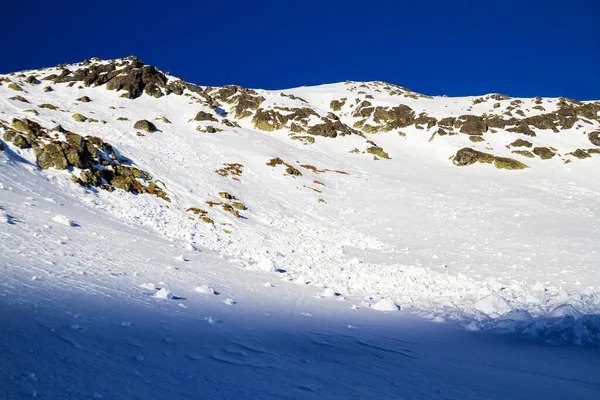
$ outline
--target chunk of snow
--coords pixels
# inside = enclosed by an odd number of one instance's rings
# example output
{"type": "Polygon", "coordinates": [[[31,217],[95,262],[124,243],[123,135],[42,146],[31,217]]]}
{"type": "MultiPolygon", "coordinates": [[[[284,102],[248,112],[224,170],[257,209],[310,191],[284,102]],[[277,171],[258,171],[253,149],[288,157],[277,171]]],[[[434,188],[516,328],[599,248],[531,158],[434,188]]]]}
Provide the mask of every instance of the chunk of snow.
{"type": "Polygon", "coordinates": [[[156,284],[150,283],[144,283],[140,285],[140,287],[146,289],[151,290],[155,290],[157,289],[155,285],[156,284]]]}
{"type": "Polygon", "coordinates": [[[549,314],[552,317],[557,318],[561,318],[567,316],[576,316],[580,315],[580,314],[575,307],[570,304],[563,304],[554,308],[549,314]]]}
{"type": "Polygon", "coordinates": [[[187,262],[188,260],[182,255],[180,255],[174,258],[176,259],[174,260],[182,262],[187,262]]]}
{"type": "Polygon", "coordinates": [[[215,294],[214,289],[206,285],[200,285],[194,289],[195,291],[195,292],[203,294],[215,294]]]}
{"type": "Polygon", "coordinates": [[[389,299],[382,299],[377,302],[371,305],[371,308],[375,310],[382,311],[396,311],[400,308],[395,303],[395,302],[389,299]]]}
{"type": "Polygon", "coordinates": [[[276,272],[277,270],[275,263],[271,259],[267,258],[264,258],[256,264],[256,268],[262,271],[269,272],[276,272]]]}
{"type": "Polygon", "coordinates": [[[154,294],[155,299],[156,298],[163,299],[171,299],[173,298],[173,294],[166,288],[162,288],[154,294]]]}
{"type": "Polygon", "coordinates": [[[233,299],[229,298],[228,298],[224,300],[224,303],[228,305],[232,305],[236,304],[236,303],[233,299]]]}
{"type": "Polygon", "coordinates": [[[52,220],[53,221],[62,225],[72,227],[77,226],[78,224],[72,220],[63,215],[60,215],[60,214],[53,217],[52,220]]]}
{"type": "Polygon", "coordinates": [[[335,290],[329,287],[327,288],[325,288],[324,291],[319,294],[322,297],[335,297],[336,295],[336,294],[335,290]]]}
{"type": "Polygon", "coordinates": [[[502,297],[495,293],[493,293],[481,299],[474,304],[475,309],[482,312],[487,315],[494,318],[505,314],[509,312],[513,309],[507,301],[502,297]]]}
{"type": "Polygon", "coordinates": [[[503,319],[507,320],[520,321],[530,321],[533,319],[531,315],[528,311],[519,309],[514,309],[503,315],[503,319]]]}

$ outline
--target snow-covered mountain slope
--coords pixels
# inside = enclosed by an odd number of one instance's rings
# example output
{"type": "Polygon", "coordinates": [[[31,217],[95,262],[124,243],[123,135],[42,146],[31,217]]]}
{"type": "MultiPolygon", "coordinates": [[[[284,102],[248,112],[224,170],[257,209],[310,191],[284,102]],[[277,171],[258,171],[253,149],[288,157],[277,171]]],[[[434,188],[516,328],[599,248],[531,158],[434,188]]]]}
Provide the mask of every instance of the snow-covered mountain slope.
{"type": "MultiPolygon", "coordinates": [[[[519,99],[497,94],[459,98],[425,96],[385,82],[350,82],[277,91],[256,90],[233,86],[219,88],[195,86],[132,58],[109,61],[97,60],[0,76],[0,120],[1,128],[0,202],[6,223],[1,224],[1,256],[17,266],[28,253],[14,254],[20,243],[38,240],[15,233],[17,214],[7,197],[12,188],[47,187],[61,192],[63,208],[55,212],[72,220],[71,212],[80,207],[134,229],[150,230],[178,248],[202,248],[219,254],[233,271],[262,271],[265,280],[289,281],[352,300],[347,306],[410,312],[438,321],[457,320],[470,329],[502,328],[578,343],[600,343],[600,288],[597,205],[600,198],[600,103],[548,98],[519,99]]],[[[31,221],[42,229],[56,222],[31,221]]],[[[124,248],[135,253],[135,244],[123,243],[124,248]]],[[[100,264],[93,271],[107,273],[100,264]]],[[[17,273],[11,267],[2,274],[17,273]]]]}
{"type": "MultiPolygon", "coordinates": [[[[598,349],[578,346],[547,346],[539,341],[456,329],[455,325],[431,322],[400,312],[378,312],[359,305],[355,296],[335,296],[325,288],[288,282],[285,274],[241,268],[236,260],[200,246],[196,249],[182,241],[158,237],[151,228],[129,225],[107,214],[100,201],[91,206],[89,199],[66,192],[53,176],[49,179],[16,158],[2,165],[2,216],[7,220],[0,225],[0,399],[183,399],[198,398],[225,399],[484,399],[593,399],[600,393],[598,349]]],[[[546,337],[560,342],[561,336],[546,337]]]]}

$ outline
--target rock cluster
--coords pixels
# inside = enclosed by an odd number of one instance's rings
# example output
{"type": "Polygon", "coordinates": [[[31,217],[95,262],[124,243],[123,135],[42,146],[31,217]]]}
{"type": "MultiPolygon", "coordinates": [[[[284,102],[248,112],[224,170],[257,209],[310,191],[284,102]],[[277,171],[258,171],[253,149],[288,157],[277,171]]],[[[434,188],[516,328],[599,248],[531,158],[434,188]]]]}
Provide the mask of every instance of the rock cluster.
{"type": "Polygon", "coordinates": [[[108,143],[97,137],[91,136],[84,136],[71,132],[66,132],[59,126],[53,129],[55,133],[51,137],[51,132],[36,122],[26,118],[20,119],[14,118],[11,127],[2,126],[4,130],[3,139],[22,149],[32,148],[41,169],[55,168],[61,170],[72,168],[82,170],[79,177],[73,175],[73,181],[86,186],[92,186],[111,191],[115,189],[120,189],[133,193],[150,193],[170,202],[163,189],[153,181],[150,174],[130,165],[131,161],[123,157],[108,143]],[[59,140],[59,132],[64,138],[59,140]]]}

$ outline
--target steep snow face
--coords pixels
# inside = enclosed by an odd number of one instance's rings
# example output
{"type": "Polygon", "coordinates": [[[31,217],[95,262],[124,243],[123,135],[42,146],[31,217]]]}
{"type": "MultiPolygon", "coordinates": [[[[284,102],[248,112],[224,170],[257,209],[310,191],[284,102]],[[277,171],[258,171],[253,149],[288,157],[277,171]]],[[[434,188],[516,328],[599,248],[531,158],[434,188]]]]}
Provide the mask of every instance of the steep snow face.
{"type": "MultiPolygon", "coordinates": [[[[556,99],[517,99],[498,94],[462,98],[428,97],[384,82],[350,82],[278,91],[253,90],[232,86],[217,88],[194,86],[132,59],[111,61],[94,60],[86,63],[0,76],[0,120],[4,151],[0,151],[0,185],[4,188],[42,184],[58,188],[68,202],[96,211],[99,218],[113,218],[136,229],[149,229],[183,248],[211,249],[232,262],[232,267],[261,273],[303,285],[317,285],[324,297],[353,298],[356,306],[381,311],[413,312],[435,321],[458,320],[470,329],[500,328],[586,343],[600,343],[600,276],[597,272],[600,225],[596,204],[600,201],[598,168],[600,143],[599,103],[556,99]]],[[[0,232],[8,238],[12,212],[4,191],[0,189],[0,232]]],[[[50,222],[75,229],[77,221],[61,210],[50,222]]],[[[170,288],[158,287],[155,297],[168,300],[178,296],[170,288]]],[[[174,263],[186,263],[185,257],[175,254],[174,263]]],[[[1,258],[10,250],[3,239],[1,258]]]]}

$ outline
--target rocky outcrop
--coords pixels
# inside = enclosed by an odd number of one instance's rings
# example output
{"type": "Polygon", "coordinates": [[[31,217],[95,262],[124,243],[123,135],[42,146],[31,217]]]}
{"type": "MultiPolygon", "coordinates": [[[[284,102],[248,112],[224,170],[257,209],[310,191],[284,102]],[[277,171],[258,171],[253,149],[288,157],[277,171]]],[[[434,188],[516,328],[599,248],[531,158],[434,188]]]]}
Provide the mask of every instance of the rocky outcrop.
{"type": "Polygon", "coordinates": [[[196,115],[194,119],[194,121],[209,121],[218,122],[216,118],[211,114],[203,111],[199,111],[196,115]]]}
{"type": "Polygon", "coordinates": [[[135,194],[142,193],[147,193],[155,195],[165,200],[170,201],[163,189],[153,182],[150,174],[133,166],[129,165],[130,161],[120,156],[110,144],[97,137],[91,136],[84,136],[71,132],[64,132],[64,141],[48,135],[48,130],[36,122],[26,119],[13,119],[12,125],[15,129],[3,126],[4,130],[3,139],[22,149],[32,148],[36,157],[38,165],[41,169],[55,168],[61,170],[65,170],[73,167],[82,170],[79,177],[73,175],[72,180],[84,186],[91,186],[110,191],[117,189],[125,190],[135,194]]]}
{"type": "Polygon", "coordinates": [[[54,83],[81,82],[86,86],[104,86],[109,90],[125,90],[124,97],[132,99],[138,98],[144,93],[150,96],[158,98],[173,93],[177,95],[182,95],[186,89],[202,97],[207,103],[211,104],[212,100],[209,95],[205,93],[203,89],[196,85],[188,83],[182,80],[171,80],[155,67],[147,65],[135,57],[130,57],[120,61],[113,60],[108,63],[88,62],[73,70],[63,68],[59,74],[49,75],[42,79],[53,81],[54,83]]]}

